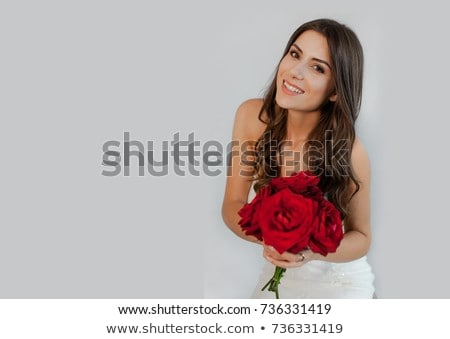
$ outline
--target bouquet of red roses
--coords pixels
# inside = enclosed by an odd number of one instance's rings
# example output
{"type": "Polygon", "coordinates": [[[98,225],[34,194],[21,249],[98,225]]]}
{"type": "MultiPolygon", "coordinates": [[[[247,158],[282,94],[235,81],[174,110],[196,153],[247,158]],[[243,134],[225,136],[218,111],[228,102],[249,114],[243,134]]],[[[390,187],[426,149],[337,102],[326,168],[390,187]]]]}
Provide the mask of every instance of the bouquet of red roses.
{"type": "MultiPolygon", "coordinates": [[[[239,223],[245,234],[254,236],[268,245],[272,246],[280,253],[288,252],[296,253],[308,248],[313,251],[326,256],[328,253],[335,252],[343,237],[342,223],[340,213],[332,203],[326,200],[318,185],[320,178],[307,171],[305,172],[294,173],[289,177],[278,177],[271,180],[268,185],[262,188],[251,202],[243,206],[239,212],[241,219],[239,223]]],[[[275,292],[277,300],[279,298],[278,285],[286,269],[277,266],[273,278],[263,287],[262,291],[269,286],[269,291],[275,292]]]]}

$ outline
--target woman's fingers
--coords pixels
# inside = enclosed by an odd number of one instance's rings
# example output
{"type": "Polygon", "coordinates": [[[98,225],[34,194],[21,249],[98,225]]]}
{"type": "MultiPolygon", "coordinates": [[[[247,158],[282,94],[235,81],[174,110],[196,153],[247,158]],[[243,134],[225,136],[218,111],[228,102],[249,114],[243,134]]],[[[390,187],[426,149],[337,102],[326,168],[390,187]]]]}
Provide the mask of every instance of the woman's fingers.
{"type": "Polygon", "coordinates": [[[298,267],[302,265],[306,261],[307,257],[303,251],[299,253],[295,254],[289,252],[285,252],[281,254],[272,247],[270,246],[264,245],[264,252],[263,254],[266,259],[275,265],[286,268],[293,267],[298,267]]]}
{"type": "Polygon", "coordinates": [[[284,268],[293,268],[302,266],[305,263],[301,261],[294,261],[278,260],[270,257],[266,257],[266,259],[274,265],[277,266],[284,268]]]}

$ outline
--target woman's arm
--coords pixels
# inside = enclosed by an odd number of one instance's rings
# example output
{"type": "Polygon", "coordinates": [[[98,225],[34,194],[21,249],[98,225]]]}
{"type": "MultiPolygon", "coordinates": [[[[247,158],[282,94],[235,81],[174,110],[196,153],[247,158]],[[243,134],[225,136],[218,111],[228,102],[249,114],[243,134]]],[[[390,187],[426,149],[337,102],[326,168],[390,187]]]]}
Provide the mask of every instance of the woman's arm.
{"type": "Polygon", "coordinates": [[[246,240],[254,242],[261,242],[254,237],[245,235],[238,223],[240,219],[238,212],[247,202],[249,191],[251,187],[254,170],[250,163],[255,159],[249,156],[249,151],[253,150],[255,142],[263,132],[265,128],[264,124],[258,120],[258,115],[262,106],[262,100],[258,99],[251,99],[241,104],[236,113],[235,118],[232,135],[232,140],[233,144],[230,168],[227,174],[227,178],[225,191],[222,208],[222,217],[227,226],[238,236],[246,240]]]}
{"type": "Polygon", "coordinates": [[[358,138],[353,145],[351,160],[354,172],[356,177],[360,184],[360,188],[350,201],[348,217],[345,224],[345,232],[343,240],[335,253],[331,253],[325,256],[309,251],[302,251],[305,257],[304,261],[298,262],[303,258],[298,254],[285,253],[281,255],[272,248],[265,247],[264,256],[275,265],[282,267],[297,267],[311,260],[321,260],[333,262],[346,262],[357,259],[365,255],[369,250],[371,238],[370,223],[370,162],[366,150],[358,138]]]}

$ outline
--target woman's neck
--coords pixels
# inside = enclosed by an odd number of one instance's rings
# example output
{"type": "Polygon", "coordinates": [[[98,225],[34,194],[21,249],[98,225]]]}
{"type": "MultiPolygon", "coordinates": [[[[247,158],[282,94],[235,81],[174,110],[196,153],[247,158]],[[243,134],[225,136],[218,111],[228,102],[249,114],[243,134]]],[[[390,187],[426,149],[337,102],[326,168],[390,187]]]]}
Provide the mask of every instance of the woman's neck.
{"type": "Polygon", "coordinates": [[[286,130],[286,140],[290,140],[294,143],[303,142],[307,140],[310,133],[317,125],[319,121],[320,117],[320,112],[310,112],[306,113],[295,111],[288,111],[286,130]]]}

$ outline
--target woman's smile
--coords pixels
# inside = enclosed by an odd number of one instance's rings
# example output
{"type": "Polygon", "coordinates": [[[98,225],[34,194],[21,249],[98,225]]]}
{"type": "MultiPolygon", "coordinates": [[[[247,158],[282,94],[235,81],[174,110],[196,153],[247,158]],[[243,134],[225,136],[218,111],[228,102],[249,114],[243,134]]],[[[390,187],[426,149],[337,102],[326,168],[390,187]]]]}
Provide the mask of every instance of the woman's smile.
{"type": "Polygon", "coordinates": [[[292,84],[285,80],[283,80],[283,84],[282,89],[286,94],[291,95],[299,95],[304,93],[304,90],[299,87],[292,84]]]}

